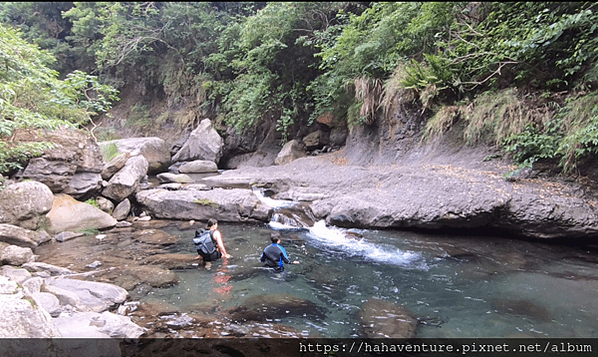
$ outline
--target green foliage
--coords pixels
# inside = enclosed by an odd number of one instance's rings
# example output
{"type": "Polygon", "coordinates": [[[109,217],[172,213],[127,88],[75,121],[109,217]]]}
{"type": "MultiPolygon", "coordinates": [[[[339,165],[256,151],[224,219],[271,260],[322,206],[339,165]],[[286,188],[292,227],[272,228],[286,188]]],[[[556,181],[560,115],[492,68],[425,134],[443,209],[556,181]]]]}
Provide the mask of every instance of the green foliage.
{"type": "Polygon", "coordinates": [[[41,49],[50,51],[58,60],[50,65],[50,68],[54,69],[62,73],[70,73],[74,68],[76,62],[70,47],[64,38],[70,26],[69,21],[62,18],[61,12],[66,11],[73,6],[71,2],[0,2],[0,22],[10,25],[20,30],[24,39],[28,42],[36,45],[41,49]]]}
{"type": "Polygon", "coordinates": [[[148,109],[146,105],[141,104],[137,103],[131,107],[125,124],[132,126],[141,128],[146,127],[150,124],[150,120],[151,114],[148,109]]]}
{"type": "Polygon", "coordinates": [[[84,203],[88,204],[94,207],[99,208],[99,206],[95,198],[91,198],[87,200],[84,203]]]}
{"type": "Polygon", "coordinates": [[[522,167],[532,167],[533,163],[542,159],[551,159],[556,157],[559,141],[559,136],[555,129],[554,125],[548,126],[548,130],[545,132],[540,131],[536,125],[530,123],[526,126],[525,130],[519,133],[511,135],[504,140],[505,150],[508,153],[512,153],[515,161],[522,167]]]}
{"type": "Polygon", "coordinates": [[[109,162],[119,154],[120,154],[118,147],[115,143],[109,143],[100,146],[101,153],[103,158],[105,162],[109,162]]]}
{"type": "MultiPolygon", "coordinates": [[[[400,62],[410,58],[421,58],[423,53],[438,73],[426,72],[414,59],[411,79],[413,82],[405,85],[424,88],[430,83],[444,81],[453,75],[438,63],[441,59],[433,54],[435,43],[446,36],[456,7],[455,3],[389,2],[374,3],[360,15],[339,13],[339,22],[343,23],[340,32],[338,27],[332,27],[331,31],[339,34],[334,38],[325,37],[317,44],[322,51],[315,55],[322,59],[321,69],[325,71],[322,78],[308,87],[313,93],[316,115],[328,111],[333,111],[336,106],[345,101],[343,97],[352,91],[346,87],[338,85],[352,82],[353,78],[365,76],[376,79],[389,77],[400,62]],[[432,75],[438,75],[438,79],[433,79],[432,75]]],[[[354,101],[344,108],[352,107],[349,122],[359,122],[363,115],[355,116],[354,101]]]]}
{"type": "Polygon", "coordinates": [[[48,52],[26,42],[20,36],[21,32],[0,24],[0,137],[2,141],[0,148],[0,171],[7,172],[21,168],[28,158],[38,156],[51,147],[46,143],[21,143],[10,140],[16,129],[45,129],[54,130],[65,126],[70,127],[88,122],[94,110],[105,111],[110,108],[110,99],[114,99],[115,93],[113,89],[99,84],[96,78],[79,71],[70,75],[64,80],[60,80],[57,72],[47,67],[56,60],[48,52]]]}
{"type": "Polygon", "coordinates": [[[577,2],[562,3],[552,2],[518,2],[514,3],[486,3],[469,5],[466,9],[472,12],[482,13],[489,12],[480,19],[474,16],[462,16],[458,18],[451,32],[451,40],[438,45],[446,50],[445,56],[453,61],[453,67],[459,69],[455,81],[462,91],[483,90],[487,88],[498,88],[513,84],[529,86],[541,89],[560,90],[577,85],[588,63],[596,62],[598,54],[595,50],[597,42],[595,33],[598,16],[590,9],[595,6],[591,3],[577,2]]]}
{"type": "Polygon", "coordinates": [[[53,143],[41,142],[28,142],[16,144],[11,144],[0,140],[0,174],[10,173],[24,168],[26,162],[31,158],[40,156],[47,150],[54,148],[53,143]]]}
{"type": "MultiPolygon", "coordinates": [[[[566,171],[580,158],[596,154],[596,118],[593,92],[598,84],[598,16],[595,2],[276,2],[266,3],[244,2],[134,2],[0,3],[0,20],[21,30],[2,27],[0,38],[0,134],[5,143],[0,152],[3,164],[15,168],[26,157],[42,150],[19,148],[8,140],[18,128],[54,128],[86,124],[95,115],[110,109],[119,92],[104,83],[141,88],[149,95],[161,94],[169,106],[157,120],[150,120],[150,109],[141,103],[130,109],[129,124],[145,128],[171,119],[181,126],[193,126],[199,117],[212,117],[241,131],[265,121],[273,122],[285,141],[299,125],[311,125],[320,115],[333,115],[343,126],[371,125],[379,113],[389,114],[415,101],[432,116],[426,128],[425,138],[441,135],[454,123],[464,124],[464,142],[503,145],[517,161],[528,165],[542,158],[558,158],[566,171]],[[566,102],[558,113],[552,101],[553,92],[582,93],[566,102]],[[537,105],[537,92],[547,104],[537,105]],[[26,45],[21,36],[40,46],[26,45]]],[[[117,133],[107,131],[102,135],[112,138],[117,133]]]]}
{"type": "Polygon", "coordinates": [[[563,168],[565,172],[570,172],[576,167],[576,163],[578,159],[598,154],[598,92],[592,92],[587,94],[571,98],[556,116],[556,119],[562,122],[563,139],[559,142],[559,146],[557,152],[561,157],[560,164],[563,168]]]}
{"type": "Polygon", "coordinates": [[[554,115],[553,119],[544,126],[536,126],[532,124],[528,124],[525,131],[509,136],[505,141],[505,150],[513,154],[515,160],[522,166],[530,166],[536,161],[543,159],[559,158],[559,164],[563,171],[568,173],[575,169],[578,159],[598,154],[598,92],[594,92],[572,98],[554,115]]]}

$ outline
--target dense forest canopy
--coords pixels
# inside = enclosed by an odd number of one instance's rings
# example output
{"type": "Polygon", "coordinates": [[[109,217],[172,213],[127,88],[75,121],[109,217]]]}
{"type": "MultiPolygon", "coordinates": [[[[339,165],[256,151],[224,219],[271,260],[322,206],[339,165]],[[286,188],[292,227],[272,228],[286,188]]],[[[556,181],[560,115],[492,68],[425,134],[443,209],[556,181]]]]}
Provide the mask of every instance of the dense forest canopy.
{"type": "Polygon", "coordinates": [[[9,173],[23,166],[27,159],[44,151],[44,144],[19,143],[12,140],[15,130],[31,128],[56,128],[62,125],[83,126],[111,108],[121,92],[133,83],[146,94],[165,100],[170,107],[186,107],[193,114],[177,120],[181,126],[207,116],[240,132],[265,120],[274,120],[285,141],[295,127],[309,125],[322,115],[332,115],[339,126],[369,125],[389,115],[393,103],[417,104],[429,117],[424,137],[440,135],[458,119],[464,124],[464,142],[468,144],[484,143],[500,146],[524,167],[544,158],[557,159],[565,172],[574,168],[578,159],[598,153],[598,3],[589,2],[168,2],[0,2],[0,172],[9,173]]]}

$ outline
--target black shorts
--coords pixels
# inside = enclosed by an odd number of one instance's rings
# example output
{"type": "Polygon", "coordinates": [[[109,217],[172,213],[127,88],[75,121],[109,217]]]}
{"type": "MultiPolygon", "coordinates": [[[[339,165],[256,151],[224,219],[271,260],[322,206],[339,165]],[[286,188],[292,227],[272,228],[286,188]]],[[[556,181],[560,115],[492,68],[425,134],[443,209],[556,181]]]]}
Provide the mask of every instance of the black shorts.
{"type": "Polygon", "coordinates": [[[221,252],[217,250],[211,254],[206,254],[200,251],[197,251],[200,256],[202,257],[203,261],[207,262],[210,261],[214,261],[221,258],[222,256],[221,252]]]}

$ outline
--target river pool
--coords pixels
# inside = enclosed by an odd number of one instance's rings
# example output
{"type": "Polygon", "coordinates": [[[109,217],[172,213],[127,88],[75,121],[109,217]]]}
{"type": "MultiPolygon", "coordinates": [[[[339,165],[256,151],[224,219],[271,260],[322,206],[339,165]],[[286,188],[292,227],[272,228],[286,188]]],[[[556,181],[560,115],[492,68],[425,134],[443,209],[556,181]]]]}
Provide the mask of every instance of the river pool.
{"type": "MultiPolygon", "coordinates": [[[[168,288],[139,287],[130,293],[134,300],[172,304],[182,313],[204,310],[214,314],[245,304],[256,296],[292,296],[312,303],[316,310],[311,309],[302,314],[280,312],[267,321],[294,328],[303,336],[313,336],[341,338],[364,337],[359,314],[362,304],[373,297],[407,308],[418,320],[417,337],[569,337],[598,337],[598,256],[593,248],[567,246],[493,237],[435,235],[401,231],[344,229],[327,226],[320,220],[308,228],[298,229],[277,224],[232,224],[221,222],[220,227],[227,249],[234,258],[216,261],[209,270],[199,265],[176,271],[180,279],[179,284],[168,288]],[[300,260],[300,265],[287,265],[282,275],[263,268],[259,258],[273,231],[281,232],[282,242],[292,260],[300,260]]],[[[195,254],[192,242],[193,231],[168,228],[169,233],[180,236],[180,243],[170,247],[169,251],[195,254]]]]}

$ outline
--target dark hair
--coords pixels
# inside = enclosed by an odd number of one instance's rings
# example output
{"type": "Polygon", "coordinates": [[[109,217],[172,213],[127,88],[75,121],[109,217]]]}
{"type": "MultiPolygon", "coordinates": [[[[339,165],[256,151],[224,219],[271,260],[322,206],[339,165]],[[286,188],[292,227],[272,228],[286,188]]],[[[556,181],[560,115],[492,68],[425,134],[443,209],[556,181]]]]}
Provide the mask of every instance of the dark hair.
{"type": "Polygon", "coordinates": [[[212,218],[210,218],[207,223],[207,229],[209,229],[213,226],[219,222],[216,219],[212,218]]]}
{"type": "Polygon", "coordinates": [[[274,232],[270,234],[270,239],[272,243],[277,243],[280,238],[281,240],[281,236],[278,232],[274,232]]]}

